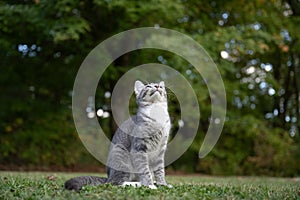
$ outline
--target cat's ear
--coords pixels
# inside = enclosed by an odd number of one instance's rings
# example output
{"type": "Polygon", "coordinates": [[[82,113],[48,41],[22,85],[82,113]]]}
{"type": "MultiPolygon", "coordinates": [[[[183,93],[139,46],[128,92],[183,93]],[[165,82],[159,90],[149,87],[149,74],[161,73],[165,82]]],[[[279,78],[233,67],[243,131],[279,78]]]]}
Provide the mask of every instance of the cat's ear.
{"type": "Polygon", "coordinates": [[[162,81],[158,84],[160,85],[158,86],[165,87],[165,85],[164,81],[162,81]]]}
{"type": "Polygon", "coordinates": [[[141,81],[137,80],[135,83],[134,90],[136,95],[138,95],[145,86],[141,81]]]}

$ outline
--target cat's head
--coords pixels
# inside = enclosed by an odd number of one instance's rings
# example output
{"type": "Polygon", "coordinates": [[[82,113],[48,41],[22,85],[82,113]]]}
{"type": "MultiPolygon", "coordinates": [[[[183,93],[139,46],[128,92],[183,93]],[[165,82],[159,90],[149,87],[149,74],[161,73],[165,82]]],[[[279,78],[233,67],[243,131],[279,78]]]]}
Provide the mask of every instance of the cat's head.
{"type": "Polygon", "coordinates": [[[158,83],[150,83],[145,85],[140,81],[138,79],[135,83],[134,89],[136,96],[137,103],[143,102],[148,103],[154,103],[163,102],[167,102],[167,95],[165,87],[164,82],[162,81],[158,83]]]}

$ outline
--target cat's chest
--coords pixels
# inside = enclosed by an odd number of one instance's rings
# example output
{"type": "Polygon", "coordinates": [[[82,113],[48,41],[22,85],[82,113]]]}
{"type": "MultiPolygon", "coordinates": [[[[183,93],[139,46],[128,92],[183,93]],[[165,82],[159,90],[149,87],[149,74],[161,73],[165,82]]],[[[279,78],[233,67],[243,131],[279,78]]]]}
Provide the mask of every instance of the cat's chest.
{"type": "Polygon", "coordinates": [[[155,104],[145,107],[139,108],[139,111],[137,116],[139,117],[141,121],[143,121],[155,124],[160,124],[163,126],[165,126],[167,122],[168,124],[169,119],[169,115],[167,107],[167,105],[163,103],[159,103],[161,104],[155,104]]]}
{"type": "Polygon", "coordinates": [[[147,141],[149,141],[153,144],[166,143],[163,141],[167,140],[169,134],[170,124],[170,120],[166,104],[162,103],[158,103],[160,104],[155,104],[148,106],[139,108],[136,118],[137,120],[135,125],[134,128],[135,131],[133,131],[136,137],[141,138],[142,138],[147,141]]]}

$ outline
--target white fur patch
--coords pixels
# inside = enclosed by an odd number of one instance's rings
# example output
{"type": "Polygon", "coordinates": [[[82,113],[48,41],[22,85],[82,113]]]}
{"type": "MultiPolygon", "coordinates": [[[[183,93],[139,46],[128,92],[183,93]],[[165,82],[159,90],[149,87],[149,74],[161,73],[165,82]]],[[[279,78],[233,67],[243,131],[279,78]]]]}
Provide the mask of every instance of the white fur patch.
{"type": "MultiPolygon", "coordinates": [[[[131,186],[137,188],[137,187],[141,187],[141,183],[139,182],[124,182],[122,185],[122,187],[131,186]]],[[[158,188],[154,185],[149,185],[148,187],[151,189],[156,189],[158,188]]]]}
{"type": "Polygon", "coordinates": [[[125,182],[121,185],[124,187],[128,186],[139,187],[141,186],[141,183],[139,182],[125,182]]]}

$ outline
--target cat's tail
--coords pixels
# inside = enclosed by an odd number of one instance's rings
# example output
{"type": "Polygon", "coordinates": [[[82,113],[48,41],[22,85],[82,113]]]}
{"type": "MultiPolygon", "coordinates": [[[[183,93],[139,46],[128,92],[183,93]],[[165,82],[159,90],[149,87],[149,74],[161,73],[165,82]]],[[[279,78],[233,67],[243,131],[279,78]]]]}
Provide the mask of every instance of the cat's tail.
{"type": "Polygon", "coordinates": [[[80,191],[83,186],[88,185],[98,185],[103,184],[107,182],[107,178],[94,176],[83,176],[79,177],[76,177],[69,180],[65,182],[64,187],[65,185],[65,189],[71,190],[80,191]]]}

